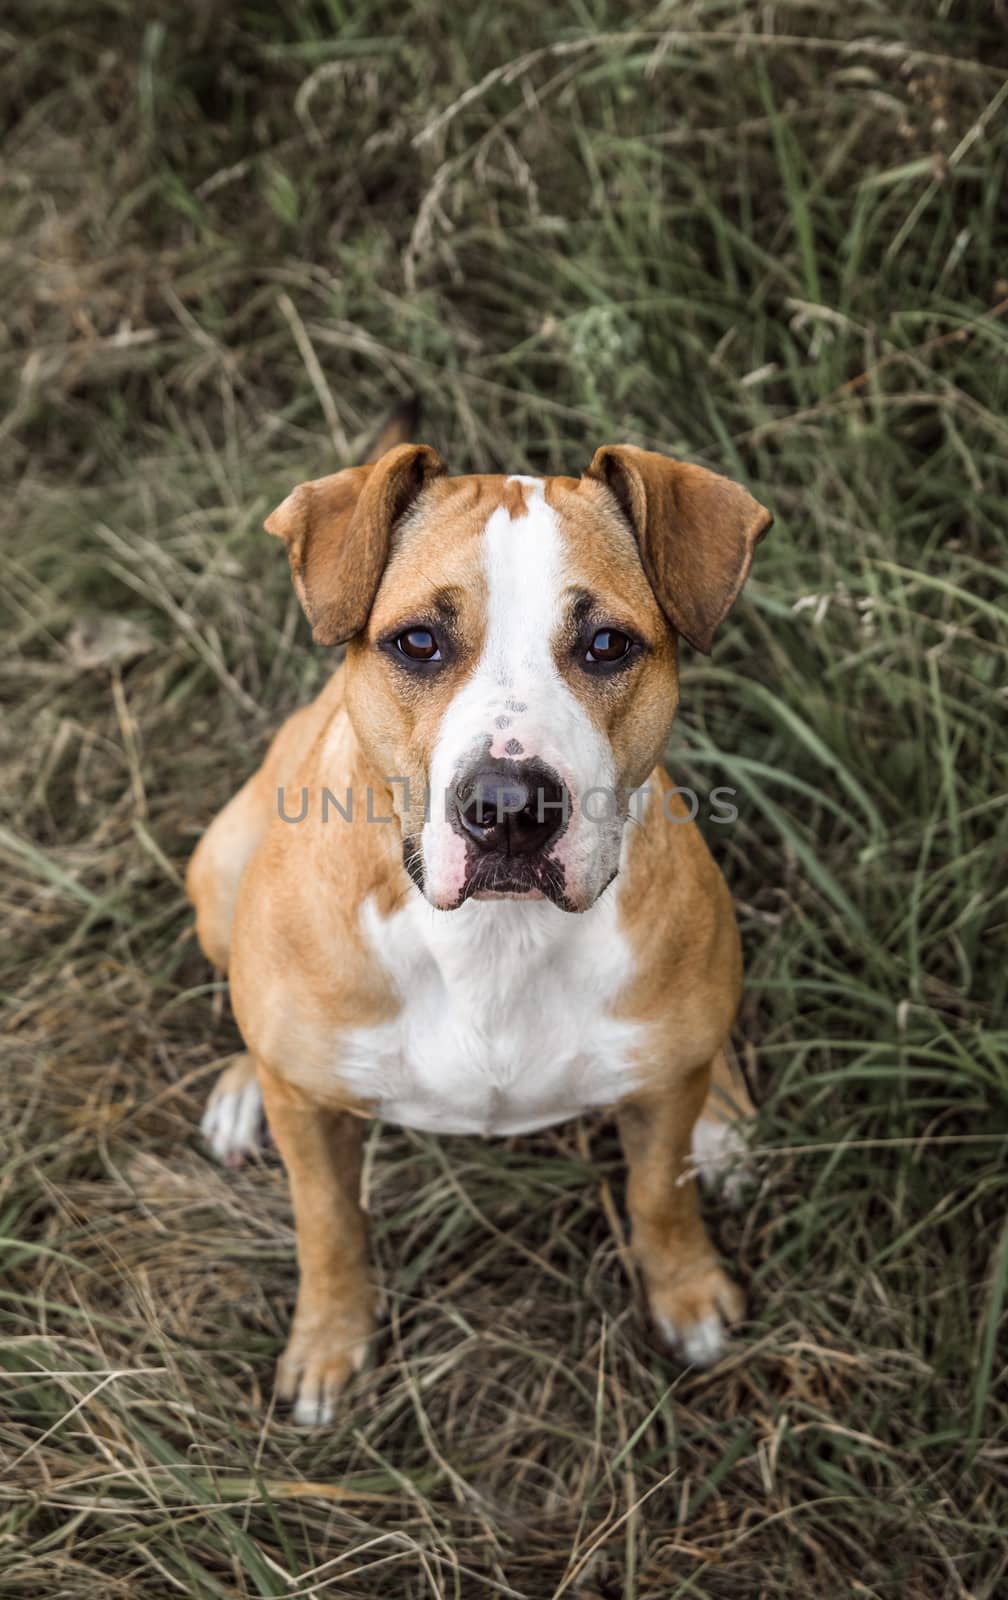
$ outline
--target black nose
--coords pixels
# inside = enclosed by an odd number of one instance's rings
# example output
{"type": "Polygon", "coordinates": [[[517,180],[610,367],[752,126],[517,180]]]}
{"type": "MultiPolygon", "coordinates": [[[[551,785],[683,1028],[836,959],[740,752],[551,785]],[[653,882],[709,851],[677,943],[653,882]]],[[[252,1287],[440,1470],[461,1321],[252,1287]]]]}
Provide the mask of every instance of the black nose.
{"type": "Polygon", "coordinates": [[[565,787],[549,769],[537,763],[489,763],[467,777],[457,790],[456,811],[462,828],[481,850],[509,856],[521,856],[541,852],[563,829],[569,817],[569,795],[565,787]]]}

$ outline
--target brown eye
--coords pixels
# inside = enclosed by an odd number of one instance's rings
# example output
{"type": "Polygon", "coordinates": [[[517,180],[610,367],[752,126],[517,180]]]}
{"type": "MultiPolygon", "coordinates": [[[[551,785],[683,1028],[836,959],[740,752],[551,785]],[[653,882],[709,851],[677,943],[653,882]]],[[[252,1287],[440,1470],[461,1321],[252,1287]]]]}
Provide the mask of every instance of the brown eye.
{"type": "Polygon", "coordinates": [[[436,637],[428,628],[416,627],[405,631],[396,638],[395,645],[400,653],[412,660],[422,662],[436,661],[441,659],[441,651],[436,637]]]}
{"type": "Polygon", "coordinates": [[[624,633],[616,629],[604,628],[595,633],[586,653],[586,660],[591,663],[604,664],[614,663],[624,658],[632,647],[632,640],[624,633]]]}

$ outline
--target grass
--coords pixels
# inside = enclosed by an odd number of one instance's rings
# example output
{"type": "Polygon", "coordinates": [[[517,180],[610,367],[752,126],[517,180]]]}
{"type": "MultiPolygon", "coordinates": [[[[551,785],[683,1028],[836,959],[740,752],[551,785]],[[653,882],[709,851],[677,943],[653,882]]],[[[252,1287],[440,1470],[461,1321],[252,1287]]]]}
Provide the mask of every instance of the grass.
{"type": "Polygon", "coordinates": [[[1008,370],[1004,8],[988,4],[618,4],[250,3],[196,7],[13,0],[0,31],[0,372],[3,378],[3,997],[0,1596],[66,1599],[266,1596],[627,1597],[994,1597],[1006,1582],[1006,1109],[1005,533],[1008,370]],[[738,824],[707,830],[739,904],[749,979],[738,1034],[761,1103],[755,1185],[740,1212],[709,1207],[720,1245],[744,1267],[753,1318],[717,1372],[684,1375],[654,1347],[626,1272],[619,1151],[604,1122],[493,1144],[373,1130],[366,1179],[389,1315],[373,1361],[332,1430],[304,1436],[270,1411],[271,1375],[295,1292],[290,1211],[280,1169],[215,1170],[195,1136],[203,1094],[237,1040],[225,995],[195,948],[180,878],[198,832],[251,768],[277,720],[316,691],[332,663],[312,645],[262,517],[296,480],[350,460],[391,400],[414,390],[453,469],[579,470],[599,442],[628,438],[740,474],[778,516],[750,587],[710,661],[691,656],[670,760],[683,783],[737,788],[738,824]]]}

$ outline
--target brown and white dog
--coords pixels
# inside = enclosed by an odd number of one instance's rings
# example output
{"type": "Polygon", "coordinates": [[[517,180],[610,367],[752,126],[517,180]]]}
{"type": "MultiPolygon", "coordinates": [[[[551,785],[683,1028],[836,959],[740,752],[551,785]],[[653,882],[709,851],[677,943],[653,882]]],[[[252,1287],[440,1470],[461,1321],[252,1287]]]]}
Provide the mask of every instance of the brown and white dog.
{"type": "Polygon", "coordinates": [[[290,1179],[301,1278],[292,1330],[277,1385],[305,1424],[329,1420],[336,1396],[363,1358],[375,1315],[358,1181],[365,1118],[445,1133],[517,1134],[605,1107],[616,1109],[628,1160],[632,1242],[657,1328],[690,1363],[715,1361],[743,1299],[719,1265],[699,1215],[692,1170],[715,1165],[738,1140],[734,1119],[752,1112],[727,1044],[741,989],[740,947],[728,888],[660,762],[678,701],[677,638],[705,651],[738,594],[771,516],[742,488],[714,473],[627,445],[599,448],[583,477],[450,476],[433,448],[400,442],[373,462],[297,487],[265,523],[286,544],[296,590],[320,645],[347,644],[346,658],[317,699],[284,724],[260,768],[207,829],[187,878],[203,951],[229,977],[235,1013],[248,1051],[218,1081],[202,1126],[217,1156],[233,1162],[254,1144],[262,1105],[290,1179]]]}

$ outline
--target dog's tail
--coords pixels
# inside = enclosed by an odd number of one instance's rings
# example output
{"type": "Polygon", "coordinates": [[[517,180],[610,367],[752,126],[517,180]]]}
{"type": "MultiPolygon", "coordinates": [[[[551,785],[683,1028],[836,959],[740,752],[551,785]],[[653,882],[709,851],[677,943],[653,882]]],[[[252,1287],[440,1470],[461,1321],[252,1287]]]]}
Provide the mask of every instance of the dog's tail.
{"type": "Polygon", "coordinates": [[[366,464],[377,462],[387,451],[400,444],[414,442],[420,419],[420,399],[414,395],[398,403],[390,412],[382,424],[365,457],[366,464]]]}

